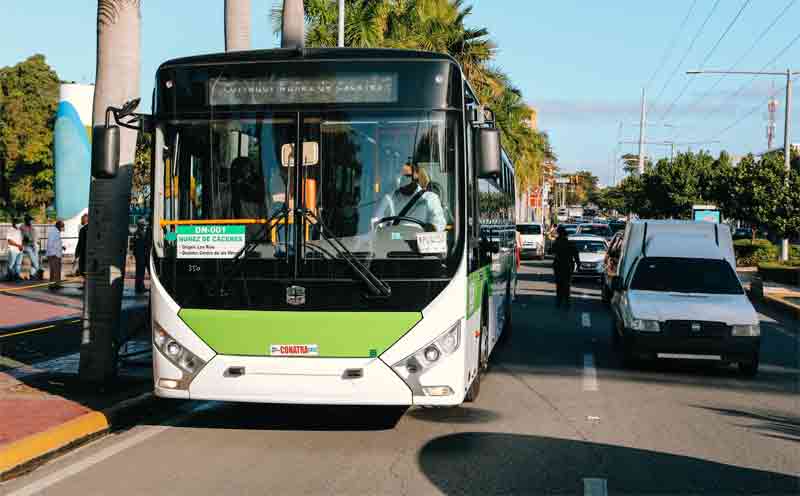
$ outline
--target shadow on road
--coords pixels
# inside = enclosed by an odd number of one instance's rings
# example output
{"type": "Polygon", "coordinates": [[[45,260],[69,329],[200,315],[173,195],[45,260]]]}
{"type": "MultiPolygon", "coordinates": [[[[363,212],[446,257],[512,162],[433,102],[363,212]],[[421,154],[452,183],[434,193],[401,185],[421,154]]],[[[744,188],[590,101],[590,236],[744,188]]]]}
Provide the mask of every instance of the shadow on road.
{"type": "Polygon", "coordinates": [[[697,405],[692,406],[720,414],[725,416],[737,418],[745,422],[749,421],[751,424],[737,424],[738,426],[749,429],[753,429],[762,432],[765,436],[789,441],[800,442],[800,416],[793,414],[788,414],[764,410],[758,410],[748,411],[730,408],[720,408],[697,405]]]}
{"type": "Polygon", "coordinates": [[[364,431],[393,429],[406,411],[406,407],[366,406],[277,405],[273,404],[235,403],[220,403],[193,415],[181,424],[182,427],[195,428],[251,430],[292,430],[315,431],[364,431]]]}
{"type": "Polygon", "coordinates": [[[494,411],[473,407],[460,407],[456,408],[423,408],[413,409],[408,412],[409,416],[424,422],[432,422],[452,424],[476,424],[492,422],[499,419],[500,415],[494,411]]]}
{"type": "Polygon", "coordinates": [[[695,494],[712,495],[759,494],[782,495],[797,494],[800,489],[800,478],[773,472],[749,469],[695,458],[611,445],[530,435],[466,432],[439,437],[428,442],[419,452],[418,461],[423,473],[443,494],[584,494],[583,478],[607,478],[609,494],[695,494]]]}

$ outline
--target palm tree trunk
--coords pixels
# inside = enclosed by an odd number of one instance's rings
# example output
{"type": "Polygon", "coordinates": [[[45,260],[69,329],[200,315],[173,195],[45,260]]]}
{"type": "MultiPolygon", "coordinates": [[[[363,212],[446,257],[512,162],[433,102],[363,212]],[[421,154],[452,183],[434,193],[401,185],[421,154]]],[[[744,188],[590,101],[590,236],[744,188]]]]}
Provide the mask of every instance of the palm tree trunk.
{"type": "MultiPolygon", "coordinates": [[[[135,159],[137,134],[135,130],[120,128],[120,165],[117,177],[110,179],[93,179],[90,188],[89,215],[89,229],[87,241],[87,275],[84,295],[84,332],[81,348],[79,373],[83,381],[93,383],[107,383],[114,380],[116,373],[118,343],[125,337],[120,325],[121,304],[124,284],[131,182],[135,159]]],[[[96,80],[93,109],[94,134],[105,125],[106,109],[110,106],[118,107],[139,95],[140,55],[140,0],[98,0],[97,19],[97,37],[96,80]]]]}
{"type": "Polygon", "coordinates": [[[250,0],[225,0],[225,48],[226,52],[244,50],[249,50],[251,46],[250,26],[251,22],[251,4],[250,0]]]}

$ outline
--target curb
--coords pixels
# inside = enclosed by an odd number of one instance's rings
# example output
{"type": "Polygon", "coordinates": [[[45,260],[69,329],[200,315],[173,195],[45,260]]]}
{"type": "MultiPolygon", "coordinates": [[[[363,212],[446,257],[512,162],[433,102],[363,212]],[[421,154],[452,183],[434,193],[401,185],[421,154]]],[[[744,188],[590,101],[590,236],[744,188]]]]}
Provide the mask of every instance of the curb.
{"type": "Polygon", "coordinates": [[[32,331],[33,328],[38,328],[35,330],[39,330],[43,327],[51,327],[65,324],[76,323],[82,319],[82,314],[78,311],[77,313],[62,317],[28,322],[21,324],[9,326],[0,326],[0,337],[5,335],[12,334],[23,331],[32,331]]]}
{"type": "Polygon", "coordinates": [[[795,319],[800,319],[800,306],[785,300],[779,296],[774,296],[766,292],[763,297],[763,301],[768,304],[772,305],[772,306],[781,308],[782,310],[787,311],[793,315],[795,319]]]}
{"type": "Polygon", "coordinates": [[[4,481],[31,470],[42,463],[59,454],[84,444],[109,432],[115,421],[124,411],[152,400],[154,396],[152,392],[147,392],[135,397],[127,399],[103,411],[91,411],[47,430],[29,436],[11,443],[5,448],[0,449],[0,481],[4,481]]]}

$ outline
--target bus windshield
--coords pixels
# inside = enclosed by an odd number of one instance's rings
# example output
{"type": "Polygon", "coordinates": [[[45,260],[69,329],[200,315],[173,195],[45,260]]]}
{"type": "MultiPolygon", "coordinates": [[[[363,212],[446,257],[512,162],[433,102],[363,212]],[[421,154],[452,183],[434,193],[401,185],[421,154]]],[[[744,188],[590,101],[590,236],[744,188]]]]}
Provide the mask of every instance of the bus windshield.
{"type": "MultiPolygon", "coordinates": [[[[285,268],[277,273],[306,277],[347,277],[348,267],[322,234],[337,238],[379,277],[443,277],[453,273],[456,267],[455,250],[459,234],[454,215],[458,196],[456,185],[457,115],[442,111],[408,112],[337,111],[313,113],[244,114],[238,118],[172,121],[163,128],[170,151],[164,153],[164,219],[178,221],[225,220],[244,233],[246,240],[260,242],[248,256],[253,259],[266,260],[285,268]],[[274,218],[273,229],[263,224],[267,218],[274,218]],[[311,215],[299,215],[302,208],[311,215]]],[[[181,235],[174,237],[177,258],[193,258],[198,252],[181,249],[181,235]]],[[[231,258],[230,252],[217,258],[231,258]]],[[[165,230],[173,230],[168,221],[165,230]]]]}

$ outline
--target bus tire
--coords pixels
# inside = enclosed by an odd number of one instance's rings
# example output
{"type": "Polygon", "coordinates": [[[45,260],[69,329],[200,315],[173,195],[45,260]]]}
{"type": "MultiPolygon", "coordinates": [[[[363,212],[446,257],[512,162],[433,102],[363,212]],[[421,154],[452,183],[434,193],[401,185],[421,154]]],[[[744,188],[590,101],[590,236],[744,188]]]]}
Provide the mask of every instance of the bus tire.
{"type": "Polygon", "coordinates": [[[479,395],[482,376],[485,371],[488,370],[488,356],[489,358],[488,347],[489,332],[488,325],[488,301],[484,299],[481,310],[481,323],[479,341],[479,348],[477,368],[476,374],[466,394],[464,402],[475,402],[479,395]]]}

